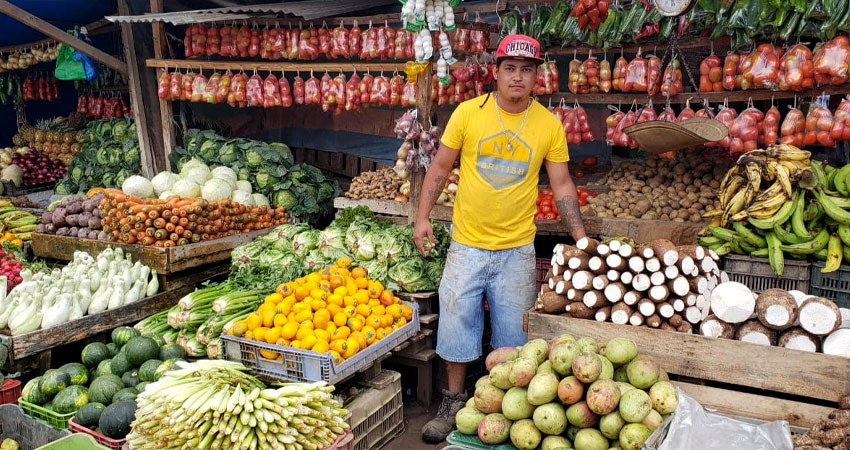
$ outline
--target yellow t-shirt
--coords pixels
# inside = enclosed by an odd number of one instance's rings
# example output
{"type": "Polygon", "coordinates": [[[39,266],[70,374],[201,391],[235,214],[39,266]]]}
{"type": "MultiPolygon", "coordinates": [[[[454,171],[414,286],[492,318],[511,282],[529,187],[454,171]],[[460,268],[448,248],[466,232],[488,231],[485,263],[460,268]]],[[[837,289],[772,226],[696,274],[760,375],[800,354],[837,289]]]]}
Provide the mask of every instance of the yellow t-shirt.
{"type": "Polygon", "coordinates": [[[514,115],[501,109],[501,118],[507,134],[503,130],[496,113],[495,98],[492,94],[483,107],[479,107],[484,101],[485,95],[460,104],[450,118],[441,140],[444,145],[454,149],[460,149],[460,179],[453,209],[453,239],[462,244],[488,250],[501,250],[526,245],[534,241],[536,230],[534,219],[540,168],[544,160],[555,162],[567,162],[569,157],[565,134],[559,120],[537,101],[533,101],[526,120],[517,138],[512,141],[512,151],[507,150],[507,140],[520,128],[525,111],[514,115]]]}

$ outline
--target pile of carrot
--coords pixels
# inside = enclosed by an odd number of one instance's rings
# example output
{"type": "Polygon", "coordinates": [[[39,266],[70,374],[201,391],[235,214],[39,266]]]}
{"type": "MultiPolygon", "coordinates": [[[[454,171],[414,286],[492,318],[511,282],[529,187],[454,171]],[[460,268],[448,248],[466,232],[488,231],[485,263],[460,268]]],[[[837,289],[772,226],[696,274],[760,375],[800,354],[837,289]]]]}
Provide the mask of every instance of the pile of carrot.
{"type": "Polygon", "coordinates": [[[251,207],[229,201],[209,202],[201,198],[185,199],[175,195],[164,199],[143,199],[136,196],[128,195],[118,189],[104,189],[104,196],[99,205],[102,218],[103,229],[107,234],[109,241],[131,244],[153,245],[159,247],[172,247],[239,234],[280,225],[286,222],[285,208],[281,207],[275,209],[265,206],[251,207]]]}

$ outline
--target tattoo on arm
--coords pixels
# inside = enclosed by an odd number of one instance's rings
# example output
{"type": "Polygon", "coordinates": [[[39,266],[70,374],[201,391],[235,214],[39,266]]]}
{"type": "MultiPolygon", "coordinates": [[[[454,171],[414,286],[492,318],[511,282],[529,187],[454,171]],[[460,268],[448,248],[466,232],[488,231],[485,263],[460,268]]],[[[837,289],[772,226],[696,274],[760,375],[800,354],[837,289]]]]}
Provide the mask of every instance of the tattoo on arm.
{"type": "Polygon", "coordinates": [[[578,199],[573,196],[564,196],[556,201],[557,207],[563,222],[567,225],[573,236],[579,235],[584,236],[585,232],[578,203],[578,199]]]}
{"type": "Polygon", "coordinates": [[[443,189],[446,179],[447,178],[443,176],[439,175],[434,178],[435,187],[429,192],[430,204],[434,205],[442,193],[443,189]]]}

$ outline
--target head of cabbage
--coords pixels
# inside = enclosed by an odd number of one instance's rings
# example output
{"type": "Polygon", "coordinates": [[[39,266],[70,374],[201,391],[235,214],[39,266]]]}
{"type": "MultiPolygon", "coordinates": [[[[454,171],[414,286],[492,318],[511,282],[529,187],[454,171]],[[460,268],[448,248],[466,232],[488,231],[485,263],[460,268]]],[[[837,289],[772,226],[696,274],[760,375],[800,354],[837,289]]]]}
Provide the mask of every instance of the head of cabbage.
{"type": "Polygon", "coordinates": [[[190,159],[182,168],[180,174],[180,179],[188,179],[193,181],[199,185],[203,185],[207,180],[211,178],[211,171],[205,164],[195,159],[190,159]],[[196,164],[192,162],[196,160],[196,164]]]}
{"type": "Polygon", "coordinates": [[[172,172],[167,171],[163,171],[154,176],[151,180],[154,190],[155,196],[160,196],[164,192],[173,190],[173,185],[180,179],[178,175],[172,172]]]}
{"type": "Polygon", "coordinates": [[[413,242],[412,228],[407,226],[393,226],[383,231],[377,239],[376,246],[376,257],[385,260],[390,266],[416,254],[416,249],[413,242]]]}
{"type": "Polygon", "coordinates": [[[319,235],[319,230],[310,229],[293,236],[292,241],[292,250],[298,255],[304,256],[309,252],[317,248],[319,235]]]}
{"type": "Polygon", "coordinates": [[[236,191],[232,191],[231,198],[232,201],[238,203],[248,206],[255,206],[254,197],[249,193],[244,191],[238,190],[234,190],[236,191]]]}
{"type": "Polygon", "coordinates": [[[122,191],[129,195],[133,195],[142,198],[149,198],[154,196],[154,187],[148,179],[139,175],[134,175],[126,178],[123,182],[121,186],[122,191]]]}
{"type": "Polygon", "coordinates": [[[398,262],[390,266],[387,277],[395,282],[404,292],[414,292],[432,289],[432,284],[426,273],[425,261],[420,257],[412,257],[402,261],[398,262]]]}
{"type": "Polygon", "coordinates": [[[327,227],[326,229],[320,232],[317,246],[325,258],[335,260],[344,257],[350,257],[351,253],[346,249],[345,242],[345,231],[335,227],[327,227]]]}
{"type": "Polygon", "coordinates": [[[206,200],[210,202],[216,202],[229,199],[231,194],[231,187],[226,181],[216,178],[211,178],[202,185],[201,192],[201,196],[206,200]]]}
{"type": "Polygon", "coordinates": [[[187,178],[182,179],[174,183],[172,191],[177,195],[183,198],[195,198],[200,197],[201,193],[201,188],[199,184],[192,180],[187,178]]]}

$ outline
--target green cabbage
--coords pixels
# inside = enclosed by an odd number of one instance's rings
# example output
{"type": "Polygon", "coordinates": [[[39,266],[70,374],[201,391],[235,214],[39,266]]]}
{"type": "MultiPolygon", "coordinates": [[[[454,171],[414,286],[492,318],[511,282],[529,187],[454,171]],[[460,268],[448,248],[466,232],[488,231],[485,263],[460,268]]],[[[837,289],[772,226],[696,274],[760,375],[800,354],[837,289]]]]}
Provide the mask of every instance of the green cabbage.
{"type": "Polygon", "coordinates": [[[274,193],[273,199],[274,207],[284,207],[288,211],[294,208],[298,204],[298,200],[292,192],[288,190],[279,190],[274,193]]]}
{"type": "Polygon", "coordinates": [[[317,245],[323,256],[334,261],[342,257],[351,257],[351,253],[345,247],[346,236],[343,230],[333,227],[328,227],[319,234],[318,244],[317,245]]]}
{"type": "Polygon", "coordinates": [[[325,258],[322,254],[318,249],[314,249],[307,253],[303,260],[303,267],[305,272],[312,272],[320,270],[325,267],[332,265],[335,261],[331,259],[325,258]]]}
{"type": "Polygon", "coordinates": [[[388,267],[385,261],[377,259],[373,259],[369,260],[358,260],[357,264],[361,267],[366,270],[368,279],[370,279],[381,281],[384,285],[387,277],[388,267]]]}
{"type": "Polygon", "coordinates": [[[414,245],[411,227],[405,226],[395,226],[386,230],[378,239],[376,243],[376,257],[384,260],[390,265],[404,260],[416,254],[417,250],[414,245]]]}
{"type": "Polygon", "coordinates": [[[254,264],[268,244],[260,239],[258,240],[238,246],[231,253],[232,265],[237,266],[246,266],[254,264]]]}
{"type": "Polygon", "coordinates": [[[309,229],[311,230],[304,231],[294,236],[292,242],[292,250],[297,255],[304,256],[309,252],[317,248],[319,236],[319,230],[309,229]]]}
{"type": "Polygon", "coordinates": [[[423,259],[418,257],[413,257],[396,263],[390,266],[387,274],[388,278],[396,283],[404,292],[414,292],[428,290],[432,288],[432,283],[429,279],[426,273],[425,263],[423,259]]]}

